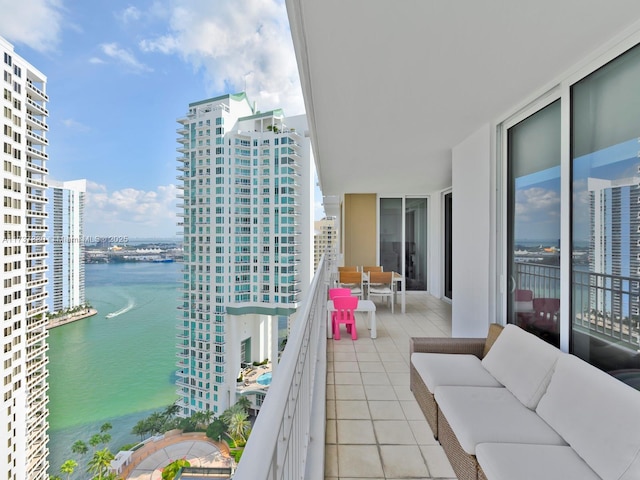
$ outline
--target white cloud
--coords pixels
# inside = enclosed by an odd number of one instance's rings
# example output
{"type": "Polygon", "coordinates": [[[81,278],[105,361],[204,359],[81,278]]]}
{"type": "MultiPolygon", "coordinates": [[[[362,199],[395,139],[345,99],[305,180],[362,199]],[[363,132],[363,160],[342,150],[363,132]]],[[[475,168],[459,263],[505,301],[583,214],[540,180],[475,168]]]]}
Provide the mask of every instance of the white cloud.
{"type": "Polygon", "coordinates": [[[111,192],[103,185],[88,180],[85,210],[85,235],[144,237],[165,237],[174,236],[177,231],[176,222],[176,189],[175,185],[159,186],[153,191],[146,191],[133,188],[127,188],[111,192]]]}
{"type": "Polygon", "coordinates": [[[97,57],[92,57],[89,59],[89,63],[96,64],[103,64],[106,62],[102,59],[97,57]]]}
{"type": "Polygon", "coordinates": [[[85,132],[90,130],[90,127],[82,123],[70,118],[62,120],[62,124],[66,127],[73,130],[85,132]]]}
{"type": "Polygon", "coordinates": [[[204,71],[210,95],[246,91],[251,101],[256,101],[259,109],[263,111],[273,108],[284,108],[286,115],[305,113],[295,56],[284,2],[273,0],[214,1],[208,0],[175,0],[162,5],[154,4],[154,10],[157,17],[167,17],[168,32],[154,38],[142,40],[138,45],[142,51],[178,55],[193,65],[195,69],[204,71]]]}
{"type": "Polygon", "coordinates": [[[139,72],[148,71],[152,71],[152,69],[139,61],[135,57],[130,51],[120,47],[117,43],[109,43],[101,44],[100,47],[103,53],[107,56],[123,64],[134,71],[139,72]]]}
{"type": "Polygon", "coordinates": [[[129,6],[120,13],[116,15],[123,23],[127,23],[136,21],[140,19],[141,15],[141,11],[134,6],[129,6]]]}
{"type": "Polygon", "coordinates": [[[43,52],[55,50],[60,41],[60,37],[63,21],[61,0],[0,0],[0,34],[12,42],[26,45],[38,51],[43,52]]]}

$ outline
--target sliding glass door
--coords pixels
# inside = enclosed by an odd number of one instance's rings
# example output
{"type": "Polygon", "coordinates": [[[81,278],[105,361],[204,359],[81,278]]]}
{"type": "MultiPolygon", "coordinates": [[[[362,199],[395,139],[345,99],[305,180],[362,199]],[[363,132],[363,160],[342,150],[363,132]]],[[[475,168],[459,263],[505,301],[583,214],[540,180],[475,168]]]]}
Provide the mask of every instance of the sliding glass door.
{"type": "Polygon", "coordinates": [[[640,293],[640,45],[630,50],[572,86],[571,142],[573,203],[572,240],[572,301],[571,350],[578,356],[636,386],[640,386],[640,345],[639,341],[640,293]]]}
{"type": "Polygon", "coordinates": [[[401,198],[380,198],[380,263],[385,271],[404,272],[405,290],[427,290],[428,244],[428,210],[427,197],[403,197],[401,198]]]}
{"type": "Polygon", "coordinates": [[[507,301],[508,322],[516,324],[557,346],[559,345],[560,297],[560,120],[560,99],[552,103],[511,127],[507,132],[508,159],[507,248],[507,271],[509,282],[507,301]]]}
{"type": "Polygon", "coordinates": [[[506,282],[502,283],[507,320],[580,357],[635,387],[640,389],[640,44],[603,65],[595,66],[591,72],[558,87],[528,113],[520,112],[503,125],[504,145],[506,153],[505,266],[506,282]]]}

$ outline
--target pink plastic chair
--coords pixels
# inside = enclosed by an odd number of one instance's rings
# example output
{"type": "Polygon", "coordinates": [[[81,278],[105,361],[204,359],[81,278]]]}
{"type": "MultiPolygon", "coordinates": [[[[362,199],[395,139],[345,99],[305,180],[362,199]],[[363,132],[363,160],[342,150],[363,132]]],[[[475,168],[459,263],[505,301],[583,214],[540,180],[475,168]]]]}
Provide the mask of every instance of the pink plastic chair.
{"type": "MultiPolygon", "coordinates": [[[[335,297],[344,296],[351,296],[351,290],[348,288],[330,288],[329,291],[329,298],[333,301],[335,297]]],[[[331,317],[332,326],[331,327],[333,332],[335,325],[336,312],[334,310],[331,317]]]]}
{"type": "Polygon", "coordinates": [[[343,296],[341,297],[335,297],[333,301],[336,312],[335,320],[333,323],[333,332],[335,340],[340,340],[340,324],[345,324],[348,332],[350,332],[352,340],[357,340],[357,333],[355,321],[355,310],[358,304],[358,298],[353,296],[343,296]]]}

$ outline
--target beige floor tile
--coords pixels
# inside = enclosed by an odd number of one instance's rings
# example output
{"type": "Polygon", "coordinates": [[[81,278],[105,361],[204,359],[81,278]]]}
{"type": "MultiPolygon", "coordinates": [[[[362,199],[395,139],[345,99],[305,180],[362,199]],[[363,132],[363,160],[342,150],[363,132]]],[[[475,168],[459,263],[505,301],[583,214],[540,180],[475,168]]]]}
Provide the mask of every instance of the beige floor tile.
{"type": "Polygon", "coordinates": [[[379,373],[386,373],[383,363],[378,361],[376,362],[359,362],[359,367],[361,372],[365,372],[370,373],[374,372],[379,373]]]}
{"type": "Polygon", "coordinates": [[[437,440],[434,438],[433,433],[429,425],[426,420],[422,419],[423,420],[410,420],[409,424],[412,431],[415,439],[418,445],[424,445],[435,446],[439,445],[437,440]]]}
{"type": "Polygon", "coordinates": [[[326,403],[326,418],[329,419],[335,419],[336,417],[336,411],[335,400],[327,400],[326,403]]]}
{"type": "Polygon", "coordinates": [[[408,372],[408,365],[403,361],[399,361],[397,362],[383,362],[386,371],[391,374],[392,373],[404,373],[408,372]]]}
{"type": "Polygon", "coordinates": [[[340,477],[373,477],[384,478],[384,474],[381,459],[378,453],[378,447],[374,445],[338,445],[338,473],[340,477]]]}
{"type": "Polygon", "coordinates": [[[420,448],[426,461],[430,473],[433,477],[440,478],[457,478],[441,446],[427,446],[420,446],[420,448]]]}
{"type": "Polygon", "coordinates": [[[369,420],[340,420],[337,426],[337,438],[339,444],[376,444],[376,435],[374,434],[373,423],[369,420]]]}
{"type": "Polygon", "coordinates": [[[367,397],[365,397],[364,389],[362,385],[335,385],[335,395],[336,399],[341,400],[363,400],[367,397]]]}
{"type": "Polygon", "coordinates": [[[337,445],[327,445],[325,448],[325,478],[330,477],[337,477],[338,473],[338,462],[337,445]]]}
{"type": "Polygon", "coordinates": [[[380,362],[381,360],[380,356],[376,351],[368,352],[357,351],[356,356],[358,360],[358,362],[380,362]]]}
{"type": "Polygon", "coordinates": [[[368,401],[371,414],[371,418],[375,420],[404,420],[405,417],[400,405],[397,401],[368,401]]]}
{"type": "Polygon", "coordinates": [[[380,450],[384,471],[386,478],[428,478],[429,472],[420,453],[419,447],[415,445],[381,445],[380,450]]]}
{"type": "Polygon", "coordinates": [[[408,420],[419,420],[424,419],[424,414],[415,400],[407,400],[405,401],[400,401],[400,404],[405,416],[408,420]]]}
{"type": "Polygon", "coordinates": [[[378,372],[365,372],[361,374],[362,382],[365,385],[385,385],[390,387],[391,385],[390,379],[386,373],[378,372]]]}
{"type": "Polygon", "coordinates": [[[362,384],[362,380],[361,375],[359,371],[355,372],[340,372],[336,371],[334,374],[335,384],[336,386],[341,385],[358,385],[362,384]]]}
{"type": "Polygon", "coordinates": [[[409,385],[394,385],[393,388],[398,399],[398,400],[402,401],[407,400],[415,400],[415,398],[409,387],[409,385]]]}
{"type": "Polygon", "coordinates": [[[416,441],[410,426],[406,420],[375,420],[373,424],[376,435],[377,441],[379,445],[416,445],[416,441]]]}
{"type": "Polygon", "coordinates": [[[391,400],[396,401],[397,397],[395,391],[387,385],[364,385],[367,400],[391,400]]]}
{"type": "Polygon", "coordinates": [[[368,402],[357,400],[336,400],[336,417],[338,420],[351,419],[370,419],[371,417],[368,406],[368,402]]]}
{"type": "Polygon", "coordinates": [[[337,444],[337,437],[336,433],[337,427],[336,420],[327,420],[325,428],[325,444],[329,445],[330,444],[337,444]]]}
{"type": "Polygon", "coordinates": [[[360,372],[358,362],[334,362],[333,367],[333,371],[336,372],[360,372]]]}
{"type": "Polygon", "coordinates": [[[334,357],[333,361],[335,362],[356,361],[357,361],[357,357],[355,351],[351,350],[353,351],[334,352],[334,357]]]}

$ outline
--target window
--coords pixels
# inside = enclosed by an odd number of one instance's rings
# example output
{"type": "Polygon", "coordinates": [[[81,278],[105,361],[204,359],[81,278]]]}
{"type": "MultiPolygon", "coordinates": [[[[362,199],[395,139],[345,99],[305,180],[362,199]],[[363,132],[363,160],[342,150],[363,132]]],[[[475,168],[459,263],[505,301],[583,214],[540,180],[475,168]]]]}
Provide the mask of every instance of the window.
{"type": "Polygon", "coordinates": [[[640,313],[640,195],[638,188],[640,181],[640,88],[640,44],[571,86],[572,112],[571,125],[572,189],[572,303],[571,346],[572,352],[607,372],[637,367],[635,360],[639,349],[640,313]]]}
{"type": "Polygon", "coordinates": [[[560,99],[552,103],[509,128],[507,136],[508,146],[508,210],[507,245],[509,289],[508,310],[508,322],[514,323],[559,347],[560,271],[560,185],[560,99]]]}

